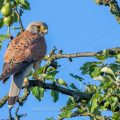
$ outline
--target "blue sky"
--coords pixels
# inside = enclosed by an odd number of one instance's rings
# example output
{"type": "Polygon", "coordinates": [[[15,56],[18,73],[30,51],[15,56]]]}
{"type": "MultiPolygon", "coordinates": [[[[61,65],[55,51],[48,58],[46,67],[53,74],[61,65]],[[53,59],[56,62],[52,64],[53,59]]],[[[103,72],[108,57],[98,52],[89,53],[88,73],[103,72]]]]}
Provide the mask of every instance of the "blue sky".
{"type": "MultiPolygon", "coordinates": [[[[88,52],[93,51],[97,51],[108,48],[117,47],[119,46],[120,42],[120,30],[120,26],[119,25],[109,11],[109,7],[100,6],[96,5],[94,1],[92,0],[38,0],[32,1],[34,0],[29,0],[31,4],[31,11],[29,11],[25,12],[22,18],[23,22],[23,25],[26,27],[30,22],[37,21],[43,21],[47,23],[49,28],[49,31],[46,37],[46,40],[48,48],[47,50],[49,54],[51,49],[55,46],[59,49],[63,49],[64,53],[88,52]]],[[[54,116],[57,120],[57,115],[59,112],[59,108],[66,104],[67,98],[66,96],[61,94],[60,97],[59,101],[56,103],[53,102],[49,91],[47,91],[42,101],[38,102],[32,95],[30,95],[27,101],[24,105],[20,110],[20,113],[28,113],[27,117],[22,119],[23,120],[43,120],[47,117],[49,117],[54,116]]],[[[61,73],[57,76],[62,78],[69,83],[74,82],[78,85],[80,83],[78,83],[68,76],[70,72],[77,74],[81,74],[80,73],[79,69],[82,64],[90,60],[90,61],[95,59],[87,58],[79,58],[75,59],[74,59],[72,63],[68,62],[68,60],[60,60],[60,64],[63,66],[60,69],[61,73]]],[[[6,95],[9,89],[10,84],[10,80],[5,84],[7,85],[2,85],[4,84],[0,83],[0,98],[2,98],[2,96],[6,95]]],[[[5,51],[7,42],[9,41],[5,41],[3,44],[2,50],[0,52],[0,68],[2,68],[3,62],[3,55],[5,51]]],[[[8,111],[7,106],[6,104],[1,110],[0,108],[0,120],[7,117],[6,115],[8,111]]],[[[69,119],[71,120],[75,120],[79,119],[84,120],[89,120],[88,118],[79,117],[79,118],[69,119]]],[[[4,29],[0,30],[0,34],[2,34],[6,32],[6,28],[2,28],[4,29]]],[[[93,81],[91,80],[91,82],[95,82],[93,81]]]]}

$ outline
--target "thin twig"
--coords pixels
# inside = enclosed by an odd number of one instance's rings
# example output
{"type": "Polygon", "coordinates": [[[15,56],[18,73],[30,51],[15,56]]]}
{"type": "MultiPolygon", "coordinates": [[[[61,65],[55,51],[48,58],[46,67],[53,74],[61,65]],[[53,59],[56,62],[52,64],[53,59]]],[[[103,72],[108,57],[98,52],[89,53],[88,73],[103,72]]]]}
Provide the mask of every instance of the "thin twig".
{"type": "Polygon", "coordinates": [[[16,7],[15,8],[18,18],[19,23],[20,25],[20,29],[22,33],[24,31],[24,29],[21,18],[16,5],[16,4],[15,0],[14,3],[16,7]]]}

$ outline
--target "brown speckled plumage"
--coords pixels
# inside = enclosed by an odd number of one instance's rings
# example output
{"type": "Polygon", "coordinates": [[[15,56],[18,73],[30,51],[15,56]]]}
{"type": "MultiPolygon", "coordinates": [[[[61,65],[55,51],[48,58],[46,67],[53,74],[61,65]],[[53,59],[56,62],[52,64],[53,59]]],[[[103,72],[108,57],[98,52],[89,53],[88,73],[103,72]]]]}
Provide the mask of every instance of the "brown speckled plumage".
{"type": "Polygon", "coordinates": [[[5,77],[7,77],[11,74],[12,74],[22,67],[25,62],[32,63],[30,62],[36,61],[36,62],[40,60],[45,56],[46,50],[46,45],[44,37],[42,37],[37,34],[30,33],[29,31],[26,31],[22,33],[21,34],[11,41],[8,47],[4,56],[4,61],[6,64],[3,68],[3,72],[2,74],[3,78],[1,79],[5,79],[5,77]],[[20,62],[24,62],[23,64],[20,62]]]}
{"type": "Polygon", "coordinates": [[[2,74],[0,77],[0,80],[4,80],[2,81],[4,82],[8,79],[10,75],[13,75],[13,80],[12,78],[11,86],[9,92],[8,104],[10,107],[14,105],[16,101],[18,96],[19,96],[20,90],[22,86],[24,79],[29,73],[34,66],[36,71],[37,67],[38,69],[39,64],[44,56],[45,56],[46,50],[46,44],[44,36],[47,32],[48,28],[46,24],[41,22],[33,22],[27,27],[26,31],[23,32],[15,38],[10,42],[4,56],[4,63],[3,67],[2,74]]]}

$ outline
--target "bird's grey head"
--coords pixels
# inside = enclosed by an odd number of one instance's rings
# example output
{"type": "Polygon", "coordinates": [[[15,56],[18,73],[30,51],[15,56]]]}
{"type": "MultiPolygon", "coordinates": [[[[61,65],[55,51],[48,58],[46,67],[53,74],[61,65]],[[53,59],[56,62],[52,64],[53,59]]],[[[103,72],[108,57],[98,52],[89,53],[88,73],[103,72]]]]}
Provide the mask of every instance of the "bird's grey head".
{"type": "Polygon", "coordinates": [[[26,29],[28,31],[34,34],[38,34],[42,37],[44,37],[45,33],[46,35],[48,31],[48,27],[47,24],[46,24],[42,22],[33,22],[31,23],[30,23],[26,29]]]}

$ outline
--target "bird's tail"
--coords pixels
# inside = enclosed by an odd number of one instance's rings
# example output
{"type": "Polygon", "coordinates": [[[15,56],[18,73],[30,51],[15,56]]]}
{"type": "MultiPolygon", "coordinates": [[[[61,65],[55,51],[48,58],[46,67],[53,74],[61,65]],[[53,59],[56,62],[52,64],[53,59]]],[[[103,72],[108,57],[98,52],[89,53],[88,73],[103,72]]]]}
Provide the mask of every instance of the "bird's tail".
{"type": "Polygon", "coordinates": [[[10,88],[8,98],[8,105],[9,107],[13,107],[16,102],[18,97],[23,83],[24,77],[24,76],[23,72],[20,72],[18,73],[14,75],[13,74],[13,79],[12,79],[10,88]]]}
{"type": "Polygon", "coordinates": [[[29,65],[29,66],[25,68],[21,71],[16,74],[13,75],[13,77],[10,88],[8,98],[8,104],[9,108],[12,108],[16,102],[19,95],[20,91],[22,87],[25,76],[27,76],[31,70],[33,66],[33,64],[29,65]]]}

